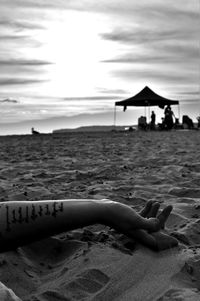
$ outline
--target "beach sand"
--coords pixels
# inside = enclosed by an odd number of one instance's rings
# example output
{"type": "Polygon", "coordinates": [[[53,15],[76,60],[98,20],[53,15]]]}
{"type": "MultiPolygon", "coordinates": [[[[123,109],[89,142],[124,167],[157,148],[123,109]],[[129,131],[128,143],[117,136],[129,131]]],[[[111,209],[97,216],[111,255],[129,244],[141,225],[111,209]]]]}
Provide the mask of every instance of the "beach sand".
{"type": "Polygon", "coordinates": [[[184,300],[195,301],[200,300],[200,140],[200,131],[142,132],[116,133],[118,132],[100,133],[80,133],[60,135],[18,136],[0,137],[0,201],[31,200],[82,198],[97,199],[108,198],[132,206],[139,211],[148,200],[160,202],[162,208],[170,203],[175,207],[167,222],[167,231],[179,240],[179,247],[159,252],[154,252],[108,227],[96,225],[62,234],[56,237],[51,237],[0,255],[0,301],[16,300],[31,301],[67,301],[71,300],[120,301],[148,301],[152,300],[163,301],[184,300]]]}

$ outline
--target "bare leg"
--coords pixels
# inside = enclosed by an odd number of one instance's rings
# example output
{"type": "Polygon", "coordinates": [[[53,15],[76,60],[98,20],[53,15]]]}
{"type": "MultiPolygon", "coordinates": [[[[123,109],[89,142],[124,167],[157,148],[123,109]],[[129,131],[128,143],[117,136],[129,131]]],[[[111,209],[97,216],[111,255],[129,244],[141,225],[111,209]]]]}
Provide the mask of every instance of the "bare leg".
{"type": "Polygon", "coordinates": [[[99,223],[101,224],[110,225],[114,228],[126,234],[129,229],[145,229],[151,231],[157,231],[160,227],[160,221],[156,218],[151,218],[147,219],[142,217],[128,206],[107,200],[99,200],[75,199],[73,200],[50,200],[30,202],[21,201],[0,203],[0,251],[4,251],[50,236],[71,230],[99,223]]]}
{"type": "Polygon", "coordinates": [[[82,200],[50,200],[29,202],[21,201],[0,203],[0,251],[9,250],[22,245],[50,236],[78,228],[102,222],[102,216],[104,216],[105,206],[106,208],[106,202],[102,202],[93,200],[82,200]]]}
{"type": "Polygon", "coordinates": [[[6,251],[33,241],[41,239],[46,237],[82,227],[99,223],[110,226],[122,233],[126,235],[137,239],[137,240],[150,247],[158,250],[173,246],[178,242],[173,238],[157,232],[163,226],[171,211],[172,207],[167,207],[156,217],[159,207],[157,204],[148,203],[141,216],[128,206],[108,200],[79,200],[51,200],[31,202],[12,202],[0,203],[0,251],[6,251]]]}

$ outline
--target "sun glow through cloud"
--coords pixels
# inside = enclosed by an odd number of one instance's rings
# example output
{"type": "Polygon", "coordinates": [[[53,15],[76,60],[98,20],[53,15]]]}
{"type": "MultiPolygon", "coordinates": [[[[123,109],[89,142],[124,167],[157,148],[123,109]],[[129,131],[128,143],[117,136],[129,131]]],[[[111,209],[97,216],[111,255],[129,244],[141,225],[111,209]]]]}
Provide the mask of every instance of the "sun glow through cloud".
{"type": "Polygon", "coordinates": [[[64,11],[60,16],[58,20],[53,18],[43,23],[45,29],[37,32],[37,40],[41,42],[41,46],[37,49],[33,49],[33,54],[29,53],[32,57],[36,51],[36,56],[41,58],[39,59],[49,61],[53,64],[45,66],[47,69],[48,83],[43,86],[44,92],[47,89],[52,96],[64,97],[65,96],[91,96],[96,94],[96,86],[98,86],[100,82],[102,86],[108,81],[109,75],[106,69],[107,67],[101,63],[102,60],[112,54],[116,50],[112,42],[102,40],[100,33],[104,29],[105,23],[105,18],[101,18],[97,15],[92,15],[89,13],[84,12],[64,11]]]}

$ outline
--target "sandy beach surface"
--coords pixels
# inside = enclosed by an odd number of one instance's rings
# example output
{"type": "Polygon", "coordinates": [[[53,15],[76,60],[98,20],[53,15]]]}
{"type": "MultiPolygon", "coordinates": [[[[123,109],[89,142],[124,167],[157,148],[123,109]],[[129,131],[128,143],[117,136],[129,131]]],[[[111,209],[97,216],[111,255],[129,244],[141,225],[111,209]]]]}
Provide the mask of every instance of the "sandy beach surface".
{"type": "Polygon", "coordinates": [[[72,300],[119,301],[151,301],[200,300],[200,131],[142,132],[135,131],[131,133],[118,132],[100,133],[71,133],[63,135],[14,136],[0,137],[0,202],[6,202],[17,200],[23,201],[78,198],[100,199],[107,198],[132,206],[139,211],[148,200],[157,201],[162,207],[170,203],[175,207],[167,223],[167,231],[179,240],[179,247],[159,252],[154,252],[108,227],[97,225],[69,232],[0,254],[0,301],[18,300],[29,301],[68,301],[72,300]]]}

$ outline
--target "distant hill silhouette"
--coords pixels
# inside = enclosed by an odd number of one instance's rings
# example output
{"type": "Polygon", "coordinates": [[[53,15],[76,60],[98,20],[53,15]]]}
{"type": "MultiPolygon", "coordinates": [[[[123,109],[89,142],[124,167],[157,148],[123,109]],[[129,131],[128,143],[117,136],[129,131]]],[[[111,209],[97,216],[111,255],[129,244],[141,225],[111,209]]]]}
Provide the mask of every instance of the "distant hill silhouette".
{"type": "Polygon", "coordinates": [[[53,133],[56,134],[64,133],[75,132],[108,132],[114,130],[120,131],[124,131],[125,128],[127,128],[127,126],[117,126],[115,127],[111,125],[109,126],[85,126],[74,128],[70,128],[54,130],[53,133]]]}

